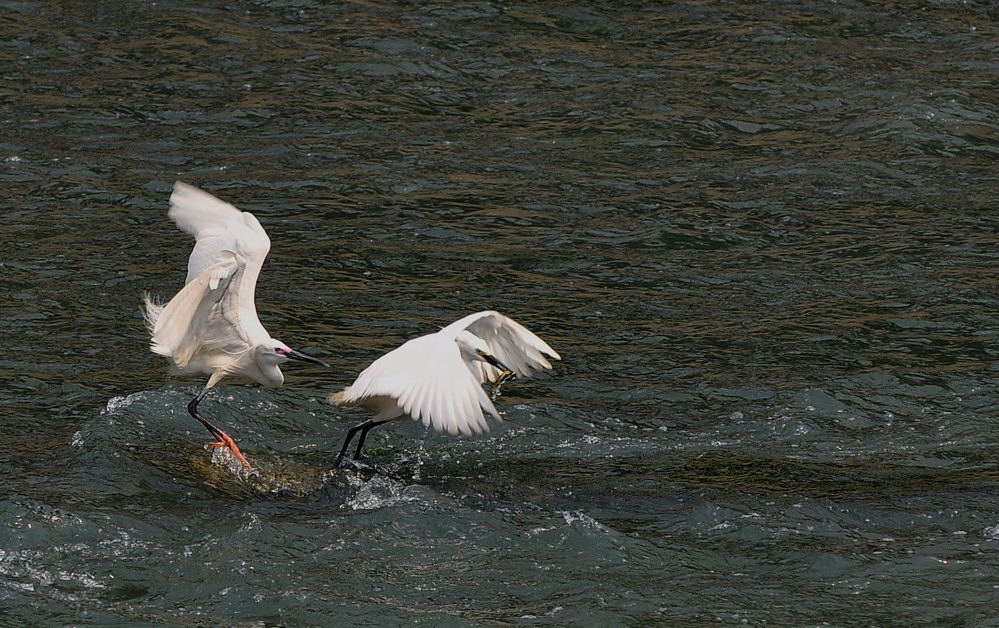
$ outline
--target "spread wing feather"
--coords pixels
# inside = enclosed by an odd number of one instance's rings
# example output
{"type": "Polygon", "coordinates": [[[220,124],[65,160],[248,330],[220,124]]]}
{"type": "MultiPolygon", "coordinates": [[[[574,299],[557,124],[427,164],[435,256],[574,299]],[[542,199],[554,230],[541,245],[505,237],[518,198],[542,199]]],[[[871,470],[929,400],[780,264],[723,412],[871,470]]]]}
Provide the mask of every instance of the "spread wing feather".
{"type": "Polygon", "coordinates": [[[387,398],[395,399],[400,412],[440,432],[470,434],[488,431],[489,426],[482,410],[500,421],[499,414],[473,373],[466,366],[455,343],[441,343],[433,334],[411,340],[376,360],[360,374],[352,385],[331,399],[340,406],[368,406],[378,410],[387,398]]]}
{"type": "MultiPolygon", "coordinates": [[[[445,328],[455,332],[465,329],[484,340],[495,357],[514,372],[519,377],[528,377],[535,370],[550,369],[552,366],[548,358],[560,360],[561,356],[544,341],[528,329],[511,318],[494,311],[483,311],[465,317],[445,328]]],[[[500,370],[487,363],[476,361],[472,365],[481,382],[496,381],[500,375],[500,370]]]]}
{"type": "Polygon", "coordinates": [[[374,420],[382,421],[408,416],[440,432],[469,434],[489,431],[486,415],[502,420],[482,385],[486,380],[496,381],[501,373],[498,369],[480,361],[466,362],[454,338],[464,329],[485,341],[491,353],[520,377],[527,377],[532,371],[551,367],[550,359],[562,359],[549,345],[516,321],[494,311],[484,311],[464,317],[437,333],[410,340],[398,348],[382,356],[361,372],[353,384],[330,398],[333,403],[345,407],[364,406],[378,413],[374,420]]]}
{"type": "MultiPolygon", "coordinates": [[[[177,181],[170,199],[169,216],[179,228],[193,236],[196,242],[188,261],[187,284],[202,275],[208,269],[229,258],[234,254],[243,260],[245,268],[236,285],[239,304],[244,311],[255,313],[254,296],[257,279],[270,248],[270,240],[256,217],[193,186],[177,181]]],[[[246,318],[257,321],[255,316],[246,318]]]]}
{"type": "Polygon", "coordinates": [[[191,366],[199,354],[222,350],[230,354],[244,352],[250,345],[244,335],[233,287],[237,285],[246,269],[245,261],[231,252],[228,258],[209,267],[193,279],[164,306],[157,306],[146,294],[146,323],[152,337],[151,346],[153,352],[172,358],[177,368],[182,370],[191,366]]]}

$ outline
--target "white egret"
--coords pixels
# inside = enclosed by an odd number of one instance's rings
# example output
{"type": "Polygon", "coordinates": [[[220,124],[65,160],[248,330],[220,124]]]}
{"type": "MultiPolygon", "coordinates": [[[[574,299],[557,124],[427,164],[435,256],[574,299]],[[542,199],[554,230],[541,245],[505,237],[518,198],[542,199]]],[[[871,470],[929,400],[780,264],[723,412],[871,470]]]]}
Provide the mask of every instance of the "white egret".
{"type": "Polygon", "coordinates": [[[254,303],[255,285],[271,243],[256,217],[196,188],[178,181],[174,184],[168,215],[180,229],[195,237],[195,246],[189,258],[186,285],[165,306],[154,302],[149,294],[145,294],[145,321],[151,336],[151,351],[171,359],[174,373],[209,375],[205,388],[187,405],[190,415],[200,421],[217,440],[213,447],[227,447],[248,468],[252,468],[231,437],[213,425],[198,412],[198,405],[212,387],[228,374],[242,376],[268,387],[280,386],[285,381],[279,365],[292,358],[328,367],[324,362],[294,350],[270,336],[258,319],[254,303]]]}
{"type": "Polygon", "coordinates": [[[508,378],[529,376],[533,369],[552,368],[547,358],[561,359],[558,353],[532,332],[512,319],[494,311],[483,311],[465,317],[435,333],[413,339],[379,358],[359,374],[353,384],[330,397],[331,402],[342,407],[363,407],[376,413],[375,417],[350,429],[334,466],[339,467],[350,442],[360,432],[354,459],[358,458],[368,431],[381,424],[408,417],[433,427],[439,432],[471,434],[487,431],[489,427],[483,411],[500,421],[499,414],[481,385],[487,381],[499,384],[508,378]]]}

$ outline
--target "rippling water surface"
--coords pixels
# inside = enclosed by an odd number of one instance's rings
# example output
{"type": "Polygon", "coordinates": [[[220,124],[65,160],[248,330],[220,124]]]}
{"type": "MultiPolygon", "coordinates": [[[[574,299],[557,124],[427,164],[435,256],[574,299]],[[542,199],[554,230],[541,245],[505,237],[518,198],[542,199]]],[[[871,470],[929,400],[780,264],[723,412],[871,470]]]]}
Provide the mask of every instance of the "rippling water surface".
{"type": "Polygon", "coordinates": [[[0,225],[0,412],[0,625],[665,625],[999,626],[999,375],[996,368],[999,158],[999,30],[992,4],[961,2],[555,3],[283,2],[0,2],[0,180],[4,200],[0,225]],[[180,178],[258,215],[274,242],[256,296],[262,321],[274,335],[331,363],[330,370],[291,364],[278,391],[227,380],[202,406],[255,460],[259,474],[241,479],[203,448],[208,436],[184,409],[203,381],[170,378],[164,361],[149,352],[138,306],[144,290],[168,298],[182,285],[191,242],[165,216],[171,185],[180,178]],[[406,340],[486,307],[509,313],[550,342],[565,357],[551,373],[504,387],[504,421],[483,437],[453,439],[404,423],[372,432],[365,466],[341,471],[330,469],[346,429],[367,417],[324,402],[371,360],[406,340]]]}

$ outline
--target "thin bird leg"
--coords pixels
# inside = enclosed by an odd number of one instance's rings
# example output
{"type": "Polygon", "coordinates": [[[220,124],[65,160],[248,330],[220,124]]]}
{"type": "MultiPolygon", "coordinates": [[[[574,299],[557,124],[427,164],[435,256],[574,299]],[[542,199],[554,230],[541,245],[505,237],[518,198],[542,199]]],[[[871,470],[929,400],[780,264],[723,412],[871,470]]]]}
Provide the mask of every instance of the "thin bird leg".
{"type": "Polygon", "coordinates": [[[362,447],[367,434],[370,430],[382,422],[371,419],[353,427],[348,432],[344,443],[334,464],[334,468],[339,468],[349,445],[358,431],[362,431],[360,436],[357,448],[353,457],[356,461],[359,458],[362,447]]]}
{"type": "Polygon", "coordinates": [[[202,423],[217,440],[217,442],[209,444],[213,447],[228,447],[232,453],[248,470],[252,470],[252,466],[242,454],[231,437],[221,430],[213,425],[204,417],[198,412],[197,407],[200,402],[206,395],[209,389],[205,388],[202,392],[197,395],[188,405],[188,410],[192,417],[202,423]]]}
{"type": "Polygon", "coordinates": [[[364,443],[367,435],[373,428],[380,424],[380,422],[375,422],[371,420],[366,423],[370,423],[361,432],[357,446],[353,458],[355,460],[359,459],[362,449],[364,443]]]}

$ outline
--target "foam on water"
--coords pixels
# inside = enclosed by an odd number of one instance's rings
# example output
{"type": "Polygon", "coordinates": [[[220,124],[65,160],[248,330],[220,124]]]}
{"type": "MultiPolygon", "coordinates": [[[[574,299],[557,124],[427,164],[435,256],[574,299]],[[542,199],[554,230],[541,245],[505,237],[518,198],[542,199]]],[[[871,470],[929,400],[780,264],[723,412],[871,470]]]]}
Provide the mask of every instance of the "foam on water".
{"type": "Polygon", "coordinates": [[[3,162],[1,380],[0,622],[21,625],[329,625],[581,625],[997,625],[991,583],[999,581],[997,298],[995,49],[999,28],[986,3],[625,3],[555,4],[255,2],[249,12],[212,4],[105,2],[6,3],[4,80],[19,89],[4,105],[3,162]],[[269,390],[229,377],[205,400],[204,414],[233,437],[257,471],[245,478],[204,447],[211,437],[185,410],[204,379],[172,375],[150,350],[139,307],[143,290],[170,295],[180,287],[192,242],[166,216],[172,183],[178,176],[256,214],[274,242],[256,295],[262,323],[288,344],[329,359],[327,372],[286,365],[284,387],[269,390]],[[320,402],[380,354],[429,328],[493,306],[535,329],[565,357],[550,375],[505,383],[498,401],[505,420],[486,436],[452,439],[401,424],[372,432],[364,465],[330,470],[344,434],[359,417],[320,402]]]}
{"type": "Polygon", "coordinates": [[[346,507],[355,510],[373,510],[391,507],[403,502],[414,502],[420,500],[420,491],[415,487],[410,486],[382,475],[377,475],[365,480],[354,474],[347,473],[348,481],[356,492],[346,501],[346,507]]]}

